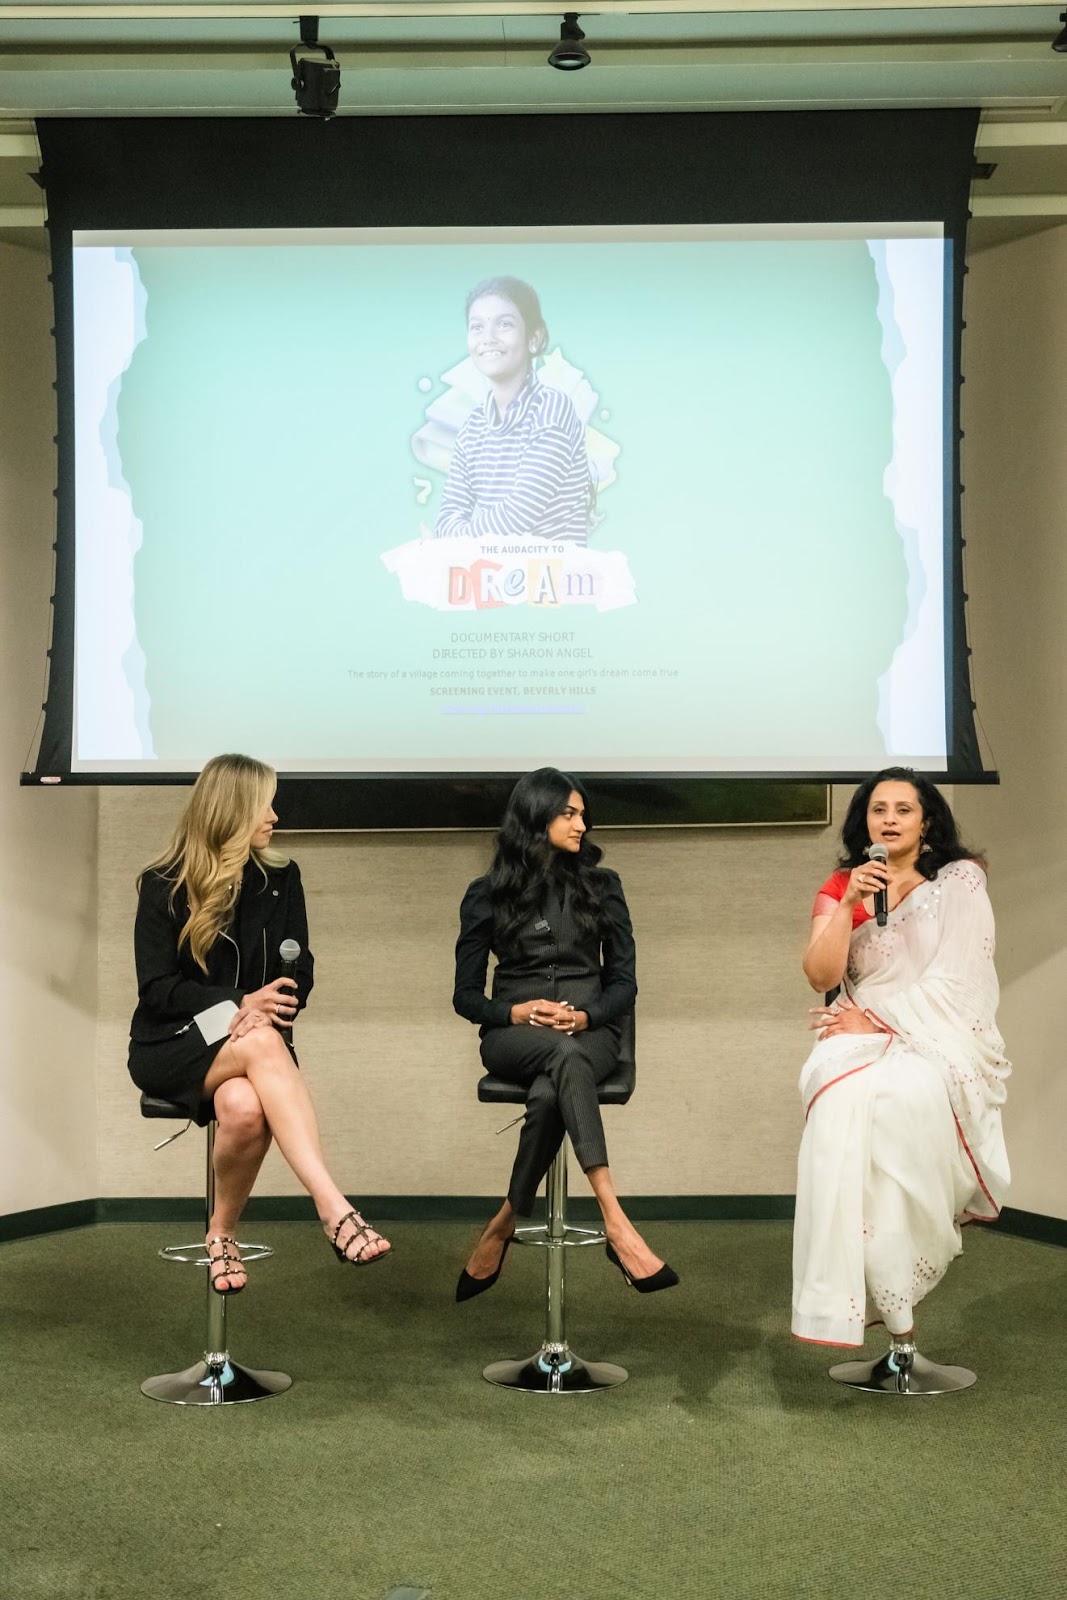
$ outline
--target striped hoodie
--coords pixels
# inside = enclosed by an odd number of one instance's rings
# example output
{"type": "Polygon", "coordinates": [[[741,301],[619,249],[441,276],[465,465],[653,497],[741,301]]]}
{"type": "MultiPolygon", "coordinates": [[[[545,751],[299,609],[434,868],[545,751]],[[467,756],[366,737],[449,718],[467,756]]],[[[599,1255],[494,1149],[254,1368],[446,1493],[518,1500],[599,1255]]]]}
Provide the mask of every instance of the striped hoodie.
{"type": "Polygon", "coordinates": [[[558,390],[540,383],[533,371],[501,419],[492,392],[463,425],[455,442],[434,537],[530,538],[586,544],[592,499],[592,486],[585,445],[585,430],[569,398],[558,390]]]}

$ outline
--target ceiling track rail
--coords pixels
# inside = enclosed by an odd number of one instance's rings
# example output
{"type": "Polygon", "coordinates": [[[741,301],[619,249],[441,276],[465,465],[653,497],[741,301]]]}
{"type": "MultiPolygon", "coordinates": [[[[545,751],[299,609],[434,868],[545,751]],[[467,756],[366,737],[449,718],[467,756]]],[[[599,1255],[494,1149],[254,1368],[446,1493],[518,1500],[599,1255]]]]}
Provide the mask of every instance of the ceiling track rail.
{"type": "MultiPolygon", "coordinates": [[[[66,22],[107,21],[234,21],[282,19],[292,22],[298,8],[291,0],[223,0],[215,5],[198,0],[175,0],[171,3],[132,3],[128,0],[73,0],[55,5],[7,2],[0,13],[2,21],[66,22]]],[[[880,11],[906,11],[1003,9],[1003,0],[897,0],[777,0],[773,5],[764,0],[626,0],[625,11],[631,15],[754,14],[821,11],[875,14],[880,11]]],[[[314,9],[321,22],[342,19],[403,17],[560,16],[559,0],[320,0],[318,0],[314,9]]],[[[1048,15],[1051,7],[1046,3],[1016,5],[1009,8],[1048,15]]],[[[585,17],[617,14],[616,7],[605,5],[582,11],[585,17]]]]}

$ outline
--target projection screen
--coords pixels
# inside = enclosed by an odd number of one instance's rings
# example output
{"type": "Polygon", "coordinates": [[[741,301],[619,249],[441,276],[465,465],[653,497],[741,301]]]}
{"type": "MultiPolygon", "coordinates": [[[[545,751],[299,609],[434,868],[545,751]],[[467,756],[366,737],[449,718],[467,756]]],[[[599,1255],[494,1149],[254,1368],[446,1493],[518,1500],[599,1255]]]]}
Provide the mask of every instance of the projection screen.
{"type": "Polygon", "coordinates": [[[69,200],[69,272],[56,322],[69,336],[70,545],[68,773],[76,780],[185,776],[222,748],[262,751],[288,775],[474,776],[522,771],[544,759],[582,773],[641,777],[845,777],[893,763],[945,774],[974,763],[969,699],[959,695],[962,608],[954,502],[958,240],[942,216],[856,211],[857,196],[780,206],[778,219],[666,220],[646,201],[615,199],[628,220],[544,221],[545,197],[526,207],[530,222],[446,222],[413,197],[405,225],[263,225],[278,206],[86,202],[69,200]]]}

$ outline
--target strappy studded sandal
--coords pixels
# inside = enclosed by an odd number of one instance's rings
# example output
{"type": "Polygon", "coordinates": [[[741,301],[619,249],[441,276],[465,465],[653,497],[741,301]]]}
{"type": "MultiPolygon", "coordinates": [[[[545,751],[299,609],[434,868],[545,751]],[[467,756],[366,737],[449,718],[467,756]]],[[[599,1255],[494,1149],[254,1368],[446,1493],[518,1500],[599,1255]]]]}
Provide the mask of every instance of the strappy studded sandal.
{"type": "Polygon", "coordinates": [[[359,1266],[372,1264],[383,1259],[390,1253],[389,1249],[370,1256],[366,1253],[376,1241],[383,1238],[355,1211],[349,1211],[340,1220],[329,1236],[331,1247],[341,1262],[359,1266]],[[337,1242],[343,1228],[349,1223],[353,1224],[353,1231],[342,1246],[337,1242]],[[358,1245],[355,1254],[351,1253],[353,1245],[358,1245]]]}
{"type": "Polygon", "coordinates": [[[239,1254],[230,1253],[230,1245],[236,1253],[239,1248],[237,1240],[231,1236],[217,1235],[206,1240],[212,1289],[220,1295],[236,1294],[243,1290],[247,1282],[247,1271],[239,1254]],[[239,1274],[246,1280],[235,1285],[231,1282],[226,1289],[218,1288],[218,1279],[231,1278],[239,1274]],[[212,1254],[212,1247],[217,1245],[221,1247],[219,1254],[212,1254]]]}

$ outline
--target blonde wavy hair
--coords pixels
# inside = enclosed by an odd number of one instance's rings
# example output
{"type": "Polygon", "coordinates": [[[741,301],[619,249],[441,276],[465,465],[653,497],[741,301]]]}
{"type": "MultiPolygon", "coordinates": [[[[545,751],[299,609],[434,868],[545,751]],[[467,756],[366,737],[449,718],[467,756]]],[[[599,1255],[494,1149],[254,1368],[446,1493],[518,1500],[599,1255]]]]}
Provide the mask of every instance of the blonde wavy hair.
{"type": "Polygon", "coordinates": [[[272,849],[252,849],[251,840],[274,796],[277,775],[271,767],[253,758],[238,754],[222,754],[209,760],[198,777],[166,852],[148,864],[143,872],[153,870],[171,881],[171,905],[180,886],[186,889],[190,914],[179,935],[178,948],[187,944],[195,961],[206,973],[206,954],[229,924],[247,860],[254,859],[265,874],[265,867],[286,865],[287,856],[272,849]]]}

